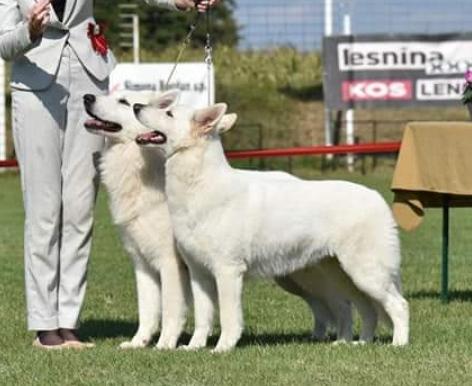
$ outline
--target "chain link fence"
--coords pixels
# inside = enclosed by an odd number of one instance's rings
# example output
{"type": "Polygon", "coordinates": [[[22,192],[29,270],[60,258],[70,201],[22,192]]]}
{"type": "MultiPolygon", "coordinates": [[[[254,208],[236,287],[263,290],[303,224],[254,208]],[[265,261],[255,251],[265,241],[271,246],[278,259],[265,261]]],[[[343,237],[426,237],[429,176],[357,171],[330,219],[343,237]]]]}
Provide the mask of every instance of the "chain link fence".
{"type": "MultiPolygon", "coordinates": [[[[240,28],[239,53],[233,54],[216,51],[216,56],[227,61],[235,60],[236,65],[227,65],[232,70],[229,75],[222,71],[217,75],[226,88],[217,90],[223,99],[235,94],[241,95],[241,102],[232,104],[241,114],[241,128],[228,135],[226,139],[229,149],[238,149],[318,145],[324,143],[323,94],[319,75],[322,71],[318,53],[321,49],[322,41],[325,30],[325,4],[330,1],[332,5],[332,34],[342,34],[346,15],[350,16],[351,32],[356,35],[378,33],[439,33],[472,31],[472,0],[268,0],[235,0],[235,18],[240,28]],[[294,52],[280,53],[276,58],[272,52],[266,54],[257,51],[286,46],[294,47],[294,52]],[[283,104],[290,102],[296,118],[287,122],[288,112],[283,104]],[[248,111],[248,106],[256,106],[258,114],[248,111]],[[281,66],[287,74],[274,74],[281,66]],[[255,50],[255,55],[245,55],[247,50],[255,50]],[[260,87],[256,89],[251,82],[258,83],[260,87]],[[265,112],[270,105],[270,113],[265,112]],[[305,59],[311,55],[313,59],[305,59]]],[[[363,142],[400,140],[405,120],[464,120],[467,116],[464,110],[459,108],[436,109],[370,110],[355,110],[356,141],[363,142]]],[[[339,142],[344,144],[344,117],[339,120],[339,142]]],[[[13,148],[9,134],[6,145],[8,158],[13,157],[13,148]]]]}
{"type": "MultiPolygon", "coordinates": [[[[342,34],[344,15],[349,14],[351,19],[351,30],[353,34],[390,33],[439,33],[472,31],[472,1],[468,0],[356,0],[332,0],[333,34],[342,34]]],[[[236,0],[236,17],[241,28],[240,48],[257,50],[282,46],[291,46],[304,51],[320,49],[325,26],[324,21],[325,0],[236,0]]]]}
{"type": "MultiPolygon", "coordinates": [[[[240,28],[239,50],[259,51],[289,46],[301,53],[320,52],[326,27],[325,17],[326,4],[330,4],[332,11],[328,20],[333,35],[343,35],[348,23],[352,35],[377,34],[430,34],[468,32],[472,31],[472,1],[468,0],[292,0],[236,0],[235,16],[240,28]]],[[[457,107],[442,108],[370,109],[357,109],[354,114],[355,126],[355,143],[392,141],[400,140],[405,123],[411,120],[463,120],[468,118],[465,110],[458,103],[457,107]]],[[[302,144],[324,144],[323,100],[321,86],[317,84],[313,88],[320,87],[319,98],[312,92],[305,98],[301,113],[307,122],[296,123],[292,131],[284,141],[283,146],[298,146],[302,144]]],[[[257,144],[250,145],[242,142],[235,147],[270,147],[274,137],[272,129],[260,128],[257,144]]],[[[334,124],[337,129],[337,143],[346,143],[344,114],[338,113],[339,118],[334,124]]],[[[253,130],[248,129],[241,137],[248,137],[253,130]]],[[[358,159],[364,166],[365,156],[358,159]]],[[[371,164],[375,167],[376,157],[371,164]]]]}

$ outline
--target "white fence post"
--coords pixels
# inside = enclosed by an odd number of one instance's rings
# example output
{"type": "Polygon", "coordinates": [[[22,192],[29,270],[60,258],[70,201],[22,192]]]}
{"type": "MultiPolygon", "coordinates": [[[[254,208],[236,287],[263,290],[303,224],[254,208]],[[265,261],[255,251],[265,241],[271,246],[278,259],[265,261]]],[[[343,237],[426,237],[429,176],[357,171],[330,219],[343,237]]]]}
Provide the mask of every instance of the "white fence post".
{"type": "Polygon", "coordinates": [[[4,160],[7,158],[6,139],[6,130],[5,107],[5,66],[4,61],[0,58],[0,160],[4,160]]]}
{"type": "Polygon", "coordinates": [[[134,14],[132,18],[133,22],[133,60],[136,65],[140,62],[140,46],[139,25],[139,16],[135,14],[134,14]]]}
{"type": "MultiPolygon", "coordinates": [[[[354,114],[354,110],[355,109],[351,108],[345,111],[346,136],[346,143],[349,145],[353,145],[355,141],[355,133],[354,114]]],[[[351,26],[351,11],[350,7],[351,5],[350,0],[348,2],[348,7],[345,7],[345,13],[343,17],[343,35],[350,35],[352,31],[351,26]]],[[[347,153],[347,165],[348,171],[353,172],[354,170],[354,153],[347,153]]]]}
{"type": "Polygon", "coordinates": [[[137,4],[133,3],[122,3],[118,5],[120,12],[120,34],[119,32],[120,40],[119,45],[123,48],[133,48],[133,60],[135,64],[139,63],[140,59],[139,55],[140,51],[139,22],[139,15],[135,12],[137,12],[137,4]]]}
{"type": "MultiPolygon", "coordinates": [[[[331,36],[333,32],[333,7],[332,0],[325,0],[324,5],[324,36],[331,36]]],[[[331,113],[330,109],[325,106],[324,111],[324,121],[325,141],[325,145],[329,146],[333,145],[333,137],[331,117],[331,113]]],[[[326,159],[330,160],[333,158],[333,154],[328,154],[326,159]]]]}

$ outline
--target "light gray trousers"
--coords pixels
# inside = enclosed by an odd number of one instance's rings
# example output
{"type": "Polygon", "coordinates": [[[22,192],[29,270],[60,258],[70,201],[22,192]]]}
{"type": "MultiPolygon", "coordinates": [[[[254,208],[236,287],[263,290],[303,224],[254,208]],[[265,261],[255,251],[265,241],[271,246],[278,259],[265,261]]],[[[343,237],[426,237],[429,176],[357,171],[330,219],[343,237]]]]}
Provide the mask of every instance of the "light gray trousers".
{"type": "Polygon", "coordinates": [[[103,139],[87,132],[83,124],[86,117],[82,98],[85,93],[100,94],[106,92],[108,82],[98,82],[87,73],[70,47],[65,46],[56,80],[44,91],[28,91],[12,90],[13,131],[16,154],[20,165],[25,215],[24,249],[25,253],[25,279],[28,329],[33,330],[51,330],[59,328],[76,328],[85,293],[87,265],[90,251],[93,221],[93,211],[98,183],[98,176],[93,162],[94,156],[102,149],[103,139]]]}

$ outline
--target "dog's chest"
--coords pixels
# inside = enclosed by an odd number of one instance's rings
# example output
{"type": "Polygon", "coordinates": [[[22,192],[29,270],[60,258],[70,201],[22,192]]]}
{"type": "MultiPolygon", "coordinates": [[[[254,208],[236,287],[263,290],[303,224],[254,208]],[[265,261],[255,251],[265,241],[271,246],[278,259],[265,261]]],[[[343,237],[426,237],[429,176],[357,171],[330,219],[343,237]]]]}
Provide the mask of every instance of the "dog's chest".
{"type": "Polygon", "coordinates": [[[213,220],[212,216],[208,217],[183,207],[180,207],[178,211],[174,211],[171,216],[174,235],[179,249],[188,258],[210,268],[213,266],[212,259],[215,255],[217,248],[217,244],[215,238],[212,234],[213,224],[213,220]]]}
{"type": "Polygon", "coordinates": [[[124,146],[115,146],[107,150],[104,155],[100,167],[102,180],[106,187],[110,198],[110,207],[115,223],[120,224],[128,222],[138,217],[146,216],[150,212],[159,212],[162,205],[167,210],[164,190],[164,186],[160,183],[157,175],[150,175],[147,171],[146,164],[138,148],[124,146]],[[143,178],[148,175],[147,179],[143,178]]]}
{"type": "Polygon", "coordinates": [[[177,247],[183,258],[187,263],[192,262],[205,267],[211,271],[213,271],[215,266],[215,255],[212,251],[212,247],[210,244],[208,239],[197,234],[187,233],[180,233],[180,236],[175,235],[176,243],[177,247]]]}

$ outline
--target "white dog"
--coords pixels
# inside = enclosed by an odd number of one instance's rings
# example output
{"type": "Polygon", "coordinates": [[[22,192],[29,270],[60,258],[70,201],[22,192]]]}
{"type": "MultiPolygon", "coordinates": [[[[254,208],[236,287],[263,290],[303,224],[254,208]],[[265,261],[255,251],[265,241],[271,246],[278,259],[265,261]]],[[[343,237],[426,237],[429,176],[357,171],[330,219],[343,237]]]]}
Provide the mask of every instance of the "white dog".
{"type": "MultiPolygon", "coordinates": [[[[131,257],[134,264],[138,297],[139,319],[139,328],[132,340],[121,344],[121,348],[135,348],[147,346],[159,326],[160,310],[162,308],[163,325],[169,325],[162,334],[157,345],[160,348],[174,348],[184,322],[185,306],[182,298],[184,287],[189,285],[187,274],[182,268],[171,241],[172,235],[164,192],[164,157],[151,150],[138,147],[134,140],[137,135],[148,130],[137,121],[130,106],[135,103],[150,103],[158,94],[151,92],[132,92],[126,91],[107,96],[96,96],[90,95],[84,98],[87,110],[94,118],[86,122],[87,129],[93,133],[107,137],[107,147],[103,154],[100,166],[102,179],[109,193],[112,215],[119,228],[125,248],[131,257]],[[149,224],[159,231],[151,236],[149,224]]],[[[313,337],[319,340],[325,340],[327,327],[331,325],[337,326],[339,340],[349,341],[352,323],[350,309],[344,298],[337,302],[336,298],[328,301],[327,290],[315,292],[315,297],[305,290],[289,277],[281,277],[276,280],[286,290],[303,298],[311,308],[315,322],[313,337]]],[[[162,95],[161,106],[168,107],[175,102],[176,92],[169,92],[162,95]]],[[[284,173],[271,172],[272,178],[288,178],[284,173]]]]}
{"type": "Polygon", "coordinates": [[[180,105],[164,111],[153,107],[138,104],[133,107],[138,120],[153,131],[137,136],[138,144],[156,146],[166,157],[166,191],[176,241],[189,267],[195,306],[195,330],[188,348],[204,347],[210,330],[217,291],[220,314],[221,333],[215,351],[220,352],[232,349],[240,338],[243,328],[241,300],[243,277],[246,273],[270,277],[286,275],[317,264],[325,257],[336,258],[345,273],[356,287],[387,314],[393,325],[393,345],[408,344],[409,326],[408,304],[401,294],[400,281],[400,249],[396,226],[388,205],[377,192],[357,184],[341,181],[306,181],[295,179],[273,179],[231,168],[225,157],[218,134],[232,125],[233,117],[229,123],[222,119],[227,107],[222,103],[197,111],[180,105]]]}
{"type": "MultiPolygon", "coordinates": [[[[124,246],[132,259],[135,271],[139,313],[139,327],[131,341],[122,343],[121,348],[132,348],[143,347],[149,344],[153,335],[158,329],[162,318],[161,334],[156,347],[164,349],[175,348],[185,323],[186,297],[189,293],[188,282],[188,274],[185,266],[176,253],[165,193],[164,159],[162,154],[137,146],[134,140],[139,133],[147,130],[135,118],[132,108],[133,103],[150,103],[158,94],[150,92],[132,92],[126,91],[107,96],[84,95],[84,101],[87,112],[93,117],[84,124],[91,133],[107,136],[107,146],[103,153],[100,165],[101,177],[108,191],[112,216],[120,231],[124,246]]],[[[161,95],[155,108],[168,108],[175,101],[176,93],[172,91],[161,95]]]]}

